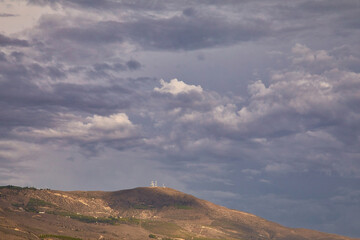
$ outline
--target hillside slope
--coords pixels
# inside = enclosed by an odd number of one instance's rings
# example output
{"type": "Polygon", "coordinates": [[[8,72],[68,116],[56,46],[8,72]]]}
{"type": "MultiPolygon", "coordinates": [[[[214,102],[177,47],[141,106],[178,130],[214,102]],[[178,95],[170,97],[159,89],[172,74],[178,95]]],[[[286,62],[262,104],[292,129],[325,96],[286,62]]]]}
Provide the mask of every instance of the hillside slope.
{"type": "Polygon", "coordinates": [[[144,187],[113,192],[89,191],[73,191],[69,192],[50,190],[40,190],[29,188],[10,187],[0,187],[0,239],[150,239],[196,239],[200,240],[211,239],[243,239],[262,240],[266,239],[289,240],[350,240],[351,238],[304,229],[298,229],[288,228],[248,213],[228,209],[169,188],[151,187],[144,187]]]}

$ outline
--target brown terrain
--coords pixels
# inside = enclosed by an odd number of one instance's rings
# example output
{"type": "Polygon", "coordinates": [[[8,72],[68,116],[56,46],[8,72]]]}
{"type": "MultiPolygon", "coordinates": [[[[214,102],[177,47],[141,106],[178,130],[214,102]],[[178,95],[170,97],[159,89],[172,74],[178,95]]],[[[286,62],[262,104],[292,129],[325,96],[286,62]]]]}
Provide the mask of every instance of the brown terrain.
{"type": "Polygon", "coordinates": [[[12,186],[0,187],[0,240],[25,239],[66,239],[70,240],[87,239],[155,239],[172,240],[187,239],[200,240],[223,239],[264,240],[264,239],[289,240],[349,240],[353,238],[304,229],[288,228],[248,213],[229,209],[178,191],[170,188],[154,187],[141,187],[133,189],[113,192],[89,191],[59,191],[46,189],[24,188],[12,186]]]}

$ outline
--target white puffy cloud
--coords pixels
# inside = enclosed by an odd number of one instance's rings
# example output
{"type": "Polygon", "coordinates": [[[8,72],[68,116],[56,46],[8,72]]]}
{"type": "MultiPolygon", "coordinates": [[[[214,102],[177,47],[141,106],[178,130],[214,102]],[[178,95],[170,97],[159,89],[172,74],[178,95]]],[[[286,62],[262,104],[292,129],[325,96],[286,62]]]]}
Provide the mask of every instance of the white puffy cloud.
{"type": "MultiPolygon", "coordinates": [[[[191,124],[198,129],[202,129],[208,133],[227,138],[232,138],[236,136],[247,139],[268,137],[286,134],[292,134],[306,130],[343,122],[345,117],[344,112],[351,112],[355,102],[359,101],[359,89],[356,85],[360,77],[358,73],[332,68],[321,73],[314,73],[305,68],[299,70],[295,65],[295,69],[285,69],[281,71],[274,71],[271,76],[271,81],[267,84],[260,80],[256,81],[248,86],[249,97],[247,103],[236,104],[233,100],[218,96],[207,91],[202,90],[201,86],[188,85],[181,81],[174,79],[169,82],[161,81],[162,87],[153,89],[158,92],[169,93],[175,95],[196,90],[202,93],[202,98],[197,99],[197,107],[204,103],[209,103],[206,108],[197,108],[193,105],[188,105],[185,111],[180,104],[176,105],[176,114],[170,110],[170,114],[165,114],[174,124],[187,125],[191,124]]],[[[294,54],[293,58],[297,59],[298,55],[302,55],[302,60],[293,61],[300,65],[305,61],[310,61],[315,65],[322,61],[337,61],[326,52],[322,50],[314,51],[304,45],[296,44],[292,50],[294,54]]],[[[358,117],[357,113],[353,111],[354,116],[358,117]]]]}
{"type": "Polygon", "coordinates": [[[137,126],[133,124],[125,113],[119,113],[108,116],[103,116],[95,115],[84,118],[72,115],[65,115],[61,116],[56,126],[52,128],[40,129],[31,128],[24,131],[24,129],[18,129],[14,131],[19,135],[32,136],[37,138],[60,139],[71,139],[86,142],[116,140],[120,140],[132,138],[137,135],[137,126]]]}
{"type": "Polygon", "coordinates": [[[193,86],[189,89],[187,84],[177,80],[173,80],[169,82],[162,81],[162,87],[153,89],[161,93],[169,93],[173,95],[191,91],[195,87],[201,90],[201,97],[188,104],[180,98],[176,98],[176,104],[169,104],[173,99],[168,98],[164,108],[159,108],[157,113],[152,115],[153,122],[162,122],[157,126],[167,130],[161,131],[160,136],[154,136],[146,140],[155,139],[162,139],[159,148],[164,154],[175,155],[183,159],[204,156],[214,159],[245,159],[256,162],[260,167],[256,170],[269,174],[273,174],[293,172],[308,172],[314,165],[316,170],[328,174],[336,173],[342,175],[359,176],[358,167],[350,169],[346,166],[357,166],[356,157],[352,152],[359,141],[360,128],[357,126],[360,121],[360,87],[359,82],[360,74],[349,70],[332,67],[338,60],[322,50],[313,50],[303,45],[298,44],[292,49],[293,53],[289,58],[294,59],[304,56],[304,60],[294,61],[292,66],[271,73],[269,82],[258,80],[248,85],[248,98],[241,102],[235,102],[234,98],[228,98],[212,92],[204,90],[199,86],[193,86]],[[315,67],[326,62],[328,69],[319,72],[315,72],[304,64],[307,60],[315,67]],[[347,144],[346,150],[342,147],[347,144]]]}
{"type": "Polygon", "coordinates": [[[172,79],[169,83],[164,81],[162,78],[160,81],[160,83],[162,86],[160,88],[156,87],[155,86],[154,91],[162,93],[169,93],[173,95],[183,94],[192,93],[190,92],[202,93],[203,91],[202,87],[199,85],[190,85],[176,79],[172,79]]]}
{"type": "Polygon", "coordinates": [[[314,51],[306,46],[298,43],[292,48],[292,53],[296,54],[295,55],[292,59],[293,63],[297,64],[301,63],[305,63],[324,62],[329,62],[334,60],[335,59],[326,52],[328,51],[322,50],[314,51]]]}

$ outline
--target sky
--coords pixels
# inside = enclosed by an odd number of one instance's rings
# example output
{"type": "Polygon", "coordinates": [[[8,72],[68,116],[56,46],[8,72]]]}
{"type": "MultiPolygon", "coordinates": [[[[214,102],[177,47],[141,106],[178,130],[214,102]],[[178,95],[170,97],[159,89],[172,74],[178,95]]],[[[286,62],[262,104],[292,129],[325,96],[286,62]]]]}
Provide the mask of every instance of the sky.
{"type": "Polygon", "coordinates": [[[64,190],[103,190],[110,191],[150,185],[151,180],[230,208],[246,211],[290,227],[308,228],[360,238],[360,2],[356,0],[293,0],[145,0],[36,0],[22,1],[0,0],[0,185],[15,185],[64,190]]]}

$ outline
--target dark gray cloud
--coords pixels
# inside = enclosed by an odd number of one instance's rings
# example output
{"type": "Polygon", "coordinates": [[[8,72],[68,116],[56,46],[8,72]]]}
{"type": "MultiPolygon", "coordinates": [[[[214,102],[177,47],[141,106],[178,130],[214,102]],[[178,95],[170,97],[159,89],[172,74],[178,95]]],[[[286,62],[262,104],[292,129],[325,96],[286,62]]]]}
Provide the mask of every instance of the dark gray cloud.
{"type": "Polygon", "coordinates": [[[0,95],[1,115],[0,119],[2,136],[5,137],[11,135],[11,131],[16,128],[27,127],[41,128],[42,127],[51,127],[57,125],[59,117],[57,113],[67,114],[80,112],[92,115],[96,114],[107,115],[129,108],[132,103],[131,99],[136,97],[136,93],[128,87],[135,84],[136,80],[130,80],[120,79],[108,86],[67,83],[61,81],[72,72],[60,65],[50,66],[42,65],[35,63],[19,63],[18,58],[26,58],[24,53],[18,52],[14,52],[10,55],[2,54],[5,62],[0,66],[0,95]],[[47,82],[47,86],[42,85],[47,82]]]}
{"type": "Polygon", "coordinates": [[[104,71],[108,70],[117,71],[123,71],[127,69],[128,68],[124,65],[120,63],[111,64],[103,63],[97,63],[99,64],[94,64],[94,70],[97,71],[104,71]]]}
{"type": "Polygon", "coordinates": [[[133,1],[127,1],[105,0],[100,2],[95,0],[89,0],[91,1],[86,0],[76,1],[71,0],[69,1],[64,0],[59,1],[47,0],[29,0],[28,3],[36,5],[43,5],[41,6],[48,5],[54,8],[58,8],[59,5],[72,8],[88,9],[98,11],[98,10],[102,11],[106,10],[109,11],[121,9],[149,10],[156,9],[154,10],[161,9],[165,9],[165,1],[161,0],[153,0],[145,2],[139,0],[133,1]]]}
{"type": "Polygon", "coordinates": [[[350,12],[346,15],[339,17],[339,23],[347,29],[351,31],[358,31],[360,28],[360,20],[356,17],[359,15],[360,11],[360,7],[358,5],[358,7],[354,9],[357,9],[350,12]]]}
{"type": "Polygon", "coordinates": [[[247,22],[243,22],[231,23],[217,19],[197,17],[193,18],[177,17],[162,20],[145,19],[141,21],[126,24],[124,27],[124,31],[128,33],[131,40],[146,48],[155,49],[182,50],[188,50],[199,49],[223,45],[228,45],[243,41],[254,40],[266,36],[269,32],[269,23],[261,20],[255,20],[247,22]]]}
{"type": "Polygon", "coordinates": [[[15,46],[24,47],[28,47],[29,45],[28,41],[20,39],[15,38],[11,38],[2,34],[0,34],[0,46],[15,46]]]}
{"type": "Polygon", "coordinates": [[[17,62],[21,62],[21,61],[25,55],[24,53],[16,51],[13,51],[11,54],[12,58],[13,56],[17,62]]]}
{"type": "Polygon", "coordinates": [[[112,73],[117,73],[125,71],[135,71],[141,69],[142,65],[138,61],[134,60],[129,60],[129,61],[122,63],[118,62],[110,63],[96,63],[94,64],[92,69],[89,69],[86,71],[88,76],[93,79],[104,78],[113,78],[112,73]]]}
{"type": "MultiPolygon", "coordinates": [[[[94,44],[101,43],[103,44],[117,42],[122,42],[123,40],[120,32],[110,27],[110,28],[105,24],[99,24],[101,25],[89,26],[85,26],[77,28],[57,28],[51,36],[55,39],[64,39],[78,42],[82,44],[94,44]]],[[[48,28],[54,26],[45,26],[48,28]]],[[[43,23],[42,26],[46,24],[47,23],[43,23]]]]}
{"type": "MultiPolygon", "coordinates": [[[[322,25],[326,30],[327,28],[336,33],[345,36],[359,29],[359,21],[357,17],[360,13],[360,6],[358,1],[350,0],[340,2],[336,1],[307,1],[300,3],[298,7],[303,10],[304,17],[312,18],[317,20],[317,25],[322,25]],[[329,22],[333,22],[335,25],[328,25],[329,22]]],[[[305,25],[308,21],[304,21],[305,25]]]]}
{"type": "Polygon", "coordinates": [[[38,46],[47,58],[72,60],[77,62],[83,59],[100,59],[122,51],[126,44],[134,45],[145,50],[194,50],[235,45],[244,42],[270,39],[278,37],[290,39],[295,37],[307,43],[306,36],[311,35],[320,40],[327,36],[330,31],[348,31],[356,26],[356,17],[340,20],[347,16],[357,16],[356,3],[348,1],[336,12],[329,11],[321,12],[321,5],[325,4],[329,9],[335,9],[337,5],[336,1],[329,3],[300,1],[292,4],[275,1],[267,5],[262,4],[261,1],[247,2],[249,1],[228,2],[206,1],[196,4],[189,2],[188,7],[184,8],[182,3],[176,2],[167,3],[160,1],[150,1],[152,7],[140,9],[145,5],[139,2],[115,1],[96,2],[90,1],[62,1],[58,2],[46,1],[32,1],[32,3],[43,4],[62,5],[66,7],[87,8],[107,12],[120,11],[125,8],[134,9],[139,9],[139,11],[130,11],[122,21],[113,20],[109,21],[102,20],[96,21],[85,16],[75,18],[71,20],[67,17],[55,16],[43,16],[33,38],[41,39],[42,43],[38,46]],[[89,51],[88,46],[96,47],[99,51],[89,51]],[[115,51],[110,51],[104,46],[111,45],[115,51]],[[341,24],[346,27],[341,29],[333,24],[341,24]],[[212,5],[218,5],[222,8],[213,9],[212,5]],[[317,31],[317,27],[322,27],[325,31],[317,31]],[[77,21],[76,25],[68,24],[72,21],[77,21]],[[317,24],[308,24],[309,19],[317,24]],[[296,36],[295,35],[300,32],[304,34],[296,36]],[[254,10],[258,9],[258,16],[254,10]],[[164,16],[168,13],[173,13],[165,17],[164,16]],[[69,46],[64,49],[60,46],[69,46]],[[248,12],[243,11],[248,8],[248,12]]]}
{"type": "Polygon", "coordinates": [[[126,61],[126,66],[127,66],[129,70],[137,70],[141,68],[141,64],[137,61],[135,60],[131,60],[127,62],[126,61]]]}
{"type": "Polygon", "coordinates": [[[48,42],[50,45],[54,41],[58,42],[73,41],[79,44],[87,44],[94,45],[101,44],[120,43],[127,41],[134,43],[145,49],[182,50],[192,50],[225,45],[230,45],[245,41],[254,40],[267,36],[270,30],[270,24],[266,21],[258,19],[252,19],[235,22],[231,22],[219,17],[201,16],[189,18],[181,16],[177,16],[164,19],[142,18],[135,21],[123,22],[110,21],[89,23],[78,27],[63,27],[63,18],[43,18],[40,27],[40,35],[44,33],[49,36],[48,42]]]}
{"type": "Polygon", "coordinates": [[[0,61],[6,62],[7,61],[6,56],[6,54],[2,52],[0,52],[0,61]]]}
{"type": "MultiPolygon", "coordinates": [[[[37,115],[38,110],[42,109],[46,111],[51,111],[55,112],[60,110],[65,111],[83,111],[88,113],[107,114],[112,112],[117,109],[125,109],[129,107],[131,101],[127,99],[132,93],[131,91],[123,87],[116,85],[112,85],[108,87],[91,86],[87,86],[72,84],[61,83],[52,85],[51,90],[44,90],[31,83],[25,83],[24,81],[12,79],[11,82],[4,82],[0,84],[2,90],[1,93],[1,102],[5,103],[9,106],[20,108],[31,108],[36,107],[33,114],[37,115]]],[[[12,125],[14,122],[9,121],[12,125]]]]}
{"type": "Polygon", "coordinates": [[[195,15],[196,14],[196,10],[192,8],[187,8],[183,10],[183,14],[190,17],[195,15]]]}
{"type": "Polygon", "coordinates": [[[56,9],[60,6],[71,8],[84,9],[96,11],[114,11],[124,9],[138,10],[147,11],[151,10],[155,11],[177,9],[184,6],[195,6],[199,5],[212,6],[243,5],[243,4],[252,1],[246,0],[202,0],[195,3],[190,0],[177,1],[159,0],[151,0],[146,2],[139,0],[126,1],[106,0],[100,2],[95,0],[83,0],[79,1],[73,0],[62,0],[58,1],[48,0],[28,0],[29,4],[39,5],[43,6],[48,5],[56,9]]]}
{"type": "Polygon", "coordinates": [[[308,11],[312,11],[321,13],[332,12],[337,12],[345,10],[351,10],[358,9],[360,6],[358,1],[354,0],[346,0],[341,2],[333,0],[327,1],[322,0],[318,1],[306,1],[300,4],[300,6],[308,10],[308,11]]]}
{"type": "Polygon", "coordinates": [[[18,15],[6,13],[0,13],[0,17],[14,17],[18,15]]]}

